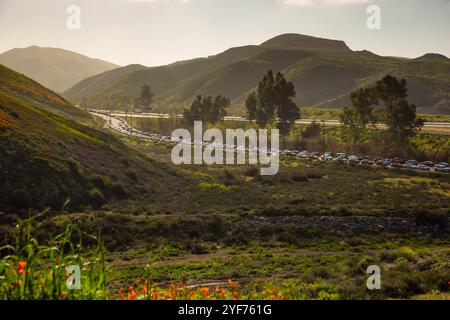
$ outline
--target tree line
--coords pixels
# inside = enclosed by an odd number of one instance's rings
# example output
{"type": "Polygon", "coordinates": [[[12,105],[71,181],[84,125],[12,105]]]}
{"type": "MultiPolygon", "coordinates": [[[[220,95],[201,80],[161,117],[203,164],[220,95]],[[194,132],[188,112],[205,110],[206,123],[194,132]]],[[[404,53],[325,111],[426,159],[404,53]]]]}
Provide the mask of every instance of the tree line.
{"type": "Polygon", "coordinates": [[[195,100],[191,103],[190,109],[185,109],[183,115],[184,122],[191,125],[195,121],[202,121],[212,123],[214,124],[220,121],[222,121],[227,114],[226,108],[228,108],[231,102],[228,98],[219,95],[214,98],[211,96],[206,96],[198,95],[195,100]]]}

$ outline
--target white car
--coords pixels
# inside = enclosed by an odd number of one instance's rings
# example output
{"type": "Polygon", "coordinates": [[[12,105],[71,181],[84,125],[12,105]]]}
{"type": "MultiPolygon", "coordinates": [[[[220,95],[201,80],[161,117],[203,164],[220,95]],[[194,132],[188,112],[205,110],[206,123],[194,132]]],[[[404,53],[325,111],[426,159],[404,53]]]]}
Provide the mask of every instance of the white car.
{"type": "Polygon", "coordinates": [[[423,163],[421,163],[417,165],[416,168],[417,169],[423,171],[430,171],[431,168],[423,163]]]}
{"type": "Polygon", "coordinates": [[[445,173],[450,173],[450,167],[448,166],[446,166],[442,164],[439,164],[435,166],[435,170],[436,172],[445,173]]]}

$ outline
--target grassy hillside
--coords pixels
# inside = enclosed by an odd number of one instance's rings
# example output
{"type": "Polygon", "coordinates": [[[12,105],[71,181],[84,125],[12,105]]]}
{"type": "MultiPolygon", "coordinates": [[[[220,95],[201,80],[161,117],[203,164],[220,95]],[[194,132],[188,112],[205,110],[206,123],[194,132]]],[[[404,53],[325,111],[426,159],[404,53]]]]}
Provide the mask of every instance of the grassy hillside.
{"type": "Polygon", "coordinates": [[[210,95],[224,95],[233,100],[235,100],[245,93],[254,88],[259,81],[267,72],[270,69],[276,72],[283,70],[284,68],[297,61],[311,55],[310,53],[302,51],[275,49],[271,49],[249,59],[239,61],[233,64],[224,67],[204,76],[197,77],[185,82],[180,86],[173,89],[161,96],[162,100],[168,103],[181,103],[193,99],[195,95],[199,94],[210,95]]]}
{"type": "Polygon", "coordinates": [[[57,94],[49,90],[33,80],[4,66],[0,65],[0,93],[7,96],[15,97],[24,102],[32,103],[34,105],[63,117],[78,121],[90,121],[91,117],[88,113],[77,108],[57,94]]]}
{"type": "Polygon", "coordinates": [[[137,64],[135,65],[131,65],[114,69],[95,76],[93,76],[83,80],[68,90],[64,92],[64,96],[71,98],[74,97],[88,97],[95,96],[97,91],[101,91],[105,85],[113,81],[117,81],[136,71],[145,69],[146,67],[137,64]]]}
{"type": "Polygon", "coordinates": [[[100,100],[112,94],[123,95],[134,97],[138,95],[142,86],[145,84],[151,85],[153,90],[157,94],[161,94],[188,79],[198,77],[235,62],[252,56],[264,51],[257,46],[246,46],[244,47],[233,48],[214,56],[178,62],[167,66],[147,68],[146,67],[133,65],[110,71],[105,73],[85,80],[64,92],[64,96],[70,99],[75,100],[85,97],[91,98],[91,100],[100,100]]]}
{"type": "MultiPolygon", "coordinates": [[[[387,73],[400,78],[405,78],[408,82],[409,100],[418,106],[418,111],[422,113],[435,114],[450,114],[450,60],[445,58],[443,59],[426,59],[420,58],[396,64],[387,64],[385,68],[369,76],[358,83],[356,87],[361,87],[370,86],[380,79],[387,73]]],[[[349,92],[346,93],[329,101],[320,104],[322,106],[343,106],[348,105],[349,97],[349,92]]]]}
{"type": "Polygon", "coordinates": [[[270,69],[276,72],[281,71],[295,84],[297,91],[296,102],[302,106],[315,106],[333,108],[349,106],[349,92],[361,86],[371,85],[388,73],[408,79],[410,94],[410,100],[417,105],[421,113],[440,114],[450,113],[450,101],[449,96],[450,81],[448,76],[450,60],[444,56],[436,54],[429,54],[413,60],[404,58],[382,57],[367,51],[351,51],[343,41],[330,40],[295,34],[285,34],[269,40],[260,45],[234,48],[215,56],[181,62],[166,66],[121,73],[116,75],[111,72],[107,73],[109,77],[97,76],[76,86],[65,92],[65,96],[74,101],[87,97],[92,103],[115,94],[136,97],[143,84],[150,84],[156,95],[156,104],[164,109],[170,106],[186,106],[198,94],[214,95],[221,94],[230,98],[233,102],[232,114],[243,114],[243,103],[248,93],[255,89],[262,76],[270,69]]]}
{"type": "MultiPolygon", "coordinates": [[[[374,74],[385,74],[389,69],[397,64],[397,60],[390,58],[384,58],[362,52],[358,53],[355,52],[341,55],[323,54],[315,55],[306,59],[302,60],[288,68],[284,71],[288,79],[293,82],[297,90],[297,103],[303,106],[312,106],[325,103],[330,99],[334,99],[354,89],[360,82],[374,74]]],[[[348,100],[344,100],[342,104],[331,105],[331,107],[343,107],[348,106],[348,100]]]]}
{"type": "Polygon", "coordinates": [[[45,86],[57,92],[61,92],[69,88],[85,78],[116,68],[117,65],[98,59],[93,59],[70,51],[54,48],[44,48],[36,46],[32,46],[27,48],[13,49],[0,55],[0,63],[26,75],[31,78],[41,83],[45,86]]]}
{"type": "Polygon", "coordinates": [[[70,202],[66,208],[99,207],[109,201],[131,198],[145,198],[150,201],[166,191],[176,187],[176,177],[163,167],[131,150],[117,138],[96,128],[86,126],[61,115],[67,115],[77,119],[90,118],[88,114],[83,113],[55,94],[35,82],[0,65],[0,211],[50,207],[56,210],[61,210],[66,200],[70,198],[70,202]]]}

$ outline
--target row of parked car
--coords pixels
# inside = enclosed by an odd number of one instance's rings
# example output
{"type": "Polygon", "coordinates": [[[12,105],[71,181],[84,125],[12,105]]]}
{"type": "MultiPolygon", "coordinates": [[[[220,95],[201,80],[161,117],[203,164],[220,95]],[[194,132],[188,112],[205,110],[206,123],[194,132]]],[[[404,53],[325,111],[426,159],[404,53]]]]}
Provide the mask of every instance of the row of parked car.
{"type": "MultiPolygon", "coordinates": [[[[340,153],[326,152],[323,154],[319,152],[315,152],[290,150],[280,150],[279,153],[282,156],[319,161],[331,161],[356,165],[376,166],[394,168],[400,168],[424,171],[432,171],[442,173],[450,173],[450,164],[443,162],[436,164],[430,161],[419,162],[415,160],[409,160],[397,158],[390,159],[384,158],[373,158],[366,156],[361,156],[349,155],[345,153],[340,153]]],[[[225,144],[219,145],[215,143],[203,142],[193,142],[189,140],[174,139],[169,136],[164,136],[156,134],[144,132],[129,126],[122,118],[116,117],[111,117],[104,114],[96,113],[101,115],[105,120],[113,118],[118,122],[114,127],[110,121],[110,126],[114,129],[118,131],[138,138],[160,142],[171,143],[180,143],[192,145],[201,145],[204,147],[220,148],[224,150],[229,150],[253,152],[270,152],[275,153],[279,150],[274,150],[260,149],[256,147],[251,148],[239,147],[225,144]]]]}
{"type": "Polygon", "coordinates": [[[419,162],[416,160],[409,160],[398,158],[389,159],[387,158],[373,158],[366,156],[347,155],[346,153],[338,153],[326,152],[322,154],[318,152],[296,151],[285,150],[280,152],[281,155],[292,157],[314,160],[328,161],[332,161],[357,165],[372,165],[395,168],[401,168],[424,171],[433,171],[443,173],[450,173],[450,166],[447,162],[435,163],[429,161],[419,162]]]}

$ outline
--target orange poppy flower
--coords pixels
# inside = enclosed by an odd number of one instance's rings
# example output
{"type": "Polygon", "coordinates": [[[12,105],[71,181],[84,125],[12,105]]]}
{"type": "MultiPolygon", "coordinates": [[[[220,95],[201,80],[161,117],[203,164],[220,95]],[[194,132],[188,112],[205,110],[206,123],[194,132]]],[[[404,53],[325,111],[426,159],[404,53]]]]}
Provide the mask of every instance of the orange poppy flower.
{"type": "Polygon", "coordinates": [[[142,290],[143,294],[146,295],[147,295],[147,291],[148,293],[147,288],[145,285],[142,290]]]}
{"type": "Polygon", "coordinates": [[[209,295],[210,293],[210,289],[208,288],[204,288],[203,287],[202,292],[205,297],[209,295]]]}
{"type": "Polygon", "coordinates": [[[23,275],[24,274],[27,263],[26,261],[20,261],[18,264],[18,271],[19,275],[23,275]]]}

